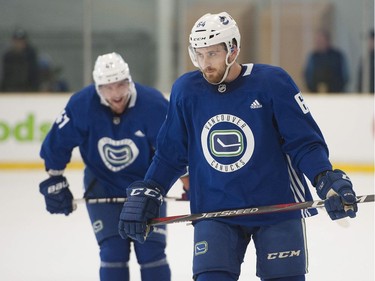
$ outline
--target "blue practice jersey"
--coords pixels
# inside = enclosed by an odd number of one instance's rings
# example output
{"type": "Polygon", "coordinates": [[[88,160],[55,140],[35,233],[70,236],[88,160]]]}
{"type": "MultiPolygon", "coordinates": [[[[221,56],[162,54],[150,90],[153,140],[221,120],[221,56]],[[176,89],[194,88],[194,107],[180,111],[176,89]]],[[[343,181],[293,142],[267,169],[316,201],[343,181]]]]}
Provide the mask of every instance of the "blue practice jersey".
{"type": "Polygon", "coordinates": [[[108,187],[108,196],[115,196],[126,195],[125,190],[128,185],[134,181],[143,179],[150,164],[155,151],[157,134],[166,117],[168,102],[161,93],[154,89],[135,83],[135,91],[131,96],[128,107],[123,114],[119,115],[114,114],[109,107],[102,104],[93,84],[74,94],[69,100],[65,108],[51,128],[42,145],[40,155],[44,159],[47,170],[63,170],[70,161],[72,152],[75,147],[79,147],[80,153],[85,165],[101,184],[108,187]]]}
{"type": "MultiPolygon", "coordinates": [[[[215,85],[209,84],[199,71],[190,72],[180,77],[173,86],[167,118],[160,131],[158,138],[156,155],[146,175],[146,179],[152,179],[168,189],[181,174],[185,166],[189,165],[191,212],[196,213],[305,201],[313,199],[303,174],[311,181],[319,173],[332,168],[328,155],[328,149],[320,130],[309,111],[298,88],[288,74],[281,68],[268,65],[254,64],[243,64],[240,76],[232,82],[215,85]]],[[[225,218],[226,222],[251,226],[269,224],[288,219],[310,216],[316,213],[316,209],[250,216],[225,218]]]]}

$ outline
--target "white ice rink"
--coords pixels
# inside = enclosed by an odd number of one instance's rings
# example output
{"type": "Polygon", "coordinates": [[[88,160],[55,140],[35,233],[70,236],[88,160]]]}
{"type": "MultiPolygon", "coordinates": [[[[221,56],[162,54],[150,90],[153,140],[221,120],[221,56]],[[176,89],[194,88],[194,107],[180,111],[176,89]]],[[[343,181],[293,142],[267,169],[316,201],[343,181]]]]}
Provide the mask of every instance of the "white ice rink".
{"type": "MultiPolygon", "coordinates": [[[[88,281],[99,280],[98,275],[99,258],[96,243],[84,205],[79,205],[77,210],[67,217],[60,215],[51,215],[45,211],[44,200],[38,189],[38,184],[47,175],[42,171],[0,171],[0,214],[1,218],[0,231],[0,281],[88,281]]],[[[306,280],[313,281],[331,281],[335,280],[346,281],[358,280],[363,281],[374,281],[374,203],[359,204],[359,211],[356,219],[347,219],[336,222],[331,221],[325,211],[321,209],[320,214],[307,220],[309,259],[309,273],[306,280]]],[[[174,281],[191,281],[192,235],[192,227],[181,223],[168,226],[168,246],[167,251],[174,281]]],[[[351,177],[356,189],[357,195],[374,193],[374,179],[373,175],[353,173],[351,177]]],[[[242,270],[240,281],[260,280],[255,276],[255,258],[254,247],[250,243],[242,270]]],[[[75,197],[82,197],[81,172],[68,170],[66,174],[75,197]]],[[[189,213],[188,202],[169,202],[169,215],[189,213]]],[[[131,281],[140,281],[137,264],[133,255],[130,265],[131,281]]],[[[172,189],[171,194],[181,194],[177,187],[172,189]]]]}

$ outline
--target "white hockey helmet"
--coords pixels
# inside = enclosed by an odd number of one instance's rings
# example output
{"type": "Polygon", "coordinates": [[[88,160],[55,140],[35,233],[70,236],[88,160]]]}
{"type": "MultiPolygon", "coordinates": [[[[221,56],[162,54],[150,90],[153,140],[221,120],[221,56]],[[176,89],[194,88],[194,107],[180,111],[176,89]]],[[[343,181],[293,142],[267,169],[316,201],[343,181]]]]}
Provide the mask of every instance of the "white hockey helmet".
{"type": "Polygon", "coordinates": [[[217,14],[212,14],[208,13],[201,17],[194,25],[191,31],[189,39],[190,46],[189,47],[189,54],[193,64],[197,67],[199,67],[196,58],[194,49],[197,48],[206,47],[222,43],[225,43],[228,53],[232,51],[234,38],[239,52],[240,48],[240,42],[241,38],[239,30],[237,24],[233,18],[226,12],[222,12],[217,14]]]}
{"type": "Polygon", "coordinates": [[[130,85],[129,87],[130,95],[134,95],[136,92],[135,86],[132,80],[128,64],[124,60],[118,53],[113,52],[98,56],[97,60],[96,60],[93,72],[93,77],[95,84],[96,91],[100,98],[102,105],[110,106],[106,99],[103,96],[100,91],[99,86],[108,84],[127,79],[130,85]]]}
{"type": "Polygon", "coordinates": [[[127,79],[131,82],[132,81],[128,64],[124,60],[118,53],[112,52],[114,53],[110,53],[98,56],[97,60],[96,60],[93,72],[93,78],[96,85],[97,86],[108,84],[127,79]]]}

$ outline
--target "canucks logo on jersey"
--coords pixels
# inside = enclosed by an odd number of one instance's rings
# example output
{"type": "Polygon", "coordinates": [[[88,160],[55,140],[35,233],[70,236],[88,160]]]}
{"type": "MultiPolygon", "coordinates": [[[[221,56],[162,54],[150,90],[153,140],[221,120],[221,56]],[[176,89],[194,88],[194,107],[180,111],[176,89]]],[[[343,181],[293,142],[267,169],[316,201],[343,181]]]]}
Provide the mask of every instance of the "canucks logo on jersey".
{"type": "Polygon", "coordinates": [[[98,142],[98,150],[102,160],[104,162],[108,169],[114,172],[117,172],[132,164],[139,154],[139,150],[135,144],[131,139],[115,140],[111,139],[107,137],[102,137],[98,142]]]}
{"type": "Polygon", "coordinates": [[[229,114],[220,114],[210,118],[205,124],[201,133],[201,144],[205,158],[211,167],[221,172],[227,173],[236,171],[242,168],[250,159],[254,151],[254,137],[250,128],[246,122],[239,117],[229,114]]]}
{"type": "Polygon", "coordinates": [[[241,132],[237,130],[212,130],[209,137],[210,143],[210,147],[211,153],[217,156],[222,157],[226,157],[239,156],[243,152],[244,148],[243,137],[241,132]]]}

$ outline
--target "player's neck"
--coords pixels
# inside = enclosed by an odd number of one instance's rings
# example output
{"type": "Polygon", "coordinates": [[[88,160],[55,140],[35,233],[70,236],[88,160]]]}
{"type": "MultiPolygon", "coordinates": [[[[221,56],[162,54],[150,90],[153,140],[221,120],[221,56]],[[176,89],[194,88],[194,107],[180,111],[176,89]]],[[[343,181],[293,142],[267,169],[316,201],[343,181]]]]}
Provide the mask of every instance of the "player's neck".
{"type": "Polygon", "coordinates": [[[228,75],[225,80],[224,82],[228,83],[234,81],[240,74],[242,69],[240,64],[236,62],[230,67],[228,75]]]}

